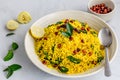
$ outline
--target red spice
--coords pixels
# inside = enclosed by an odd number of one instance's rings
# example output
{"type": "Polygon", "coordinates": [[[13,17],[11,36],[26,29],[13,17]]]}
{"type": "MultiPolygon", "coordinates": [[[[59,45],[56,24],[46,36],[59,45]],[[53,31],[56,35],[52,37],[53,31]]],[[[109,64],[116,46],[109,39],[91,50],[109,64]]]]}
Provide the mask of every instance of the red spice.
{"type": "Polygon", "coordinates": [[[81,42],[84,43],[84,40],[82,38],[81,42]]]}
{"type": "Polygon", "coordinates": [[[73,37],[70,36],[69,39],[71,42],[73,39],[73,37]]]}
{"type": "Polygon", "coordinates": [[[89,54],[90,57],[92,54],[92,52],[87,53],[89,54]]]}
{"type": "Polygon", "coordinates": [[[54,63],[53,67],[57,67],[59,65],[55,64],[54,63]]]}
{"type": "Polygon", "coordinates": [[[108,13],[112,11],[112,9],[107,7],[104,3],[100,3],[102,4],[93,5],[95,6],[90,7],[91,10],[95,12],[100,14],[104,14],[108,13]]]}
{"type": "Polygon", "coordinates": [[[72,23],[75,21],[71,20],[69,21],[72,23]]]}
{"type": "Polygon", "coordinates": [[[77,54],[77,50],[74,50],[73,53],[74,55],[77,54]]]}
{"type": "Polygon", "coordinates": [[[60,48],[61,48],[61,44],[58,44],[57,47],[60,48]]]}
{"type": "Polygon", "coordinates": [[[58,35],[58,32],[55,32],[55,35],[58,35]]]}
{"type": "Polygon", "coordinates": [[[95,61],[91,61],[93,62],[91,63],[96,65],[98,63],[95,61]]]}
{"type": "Polygon", "coordinates": [[[47,37],[44,37],[44,40],[47,40],[47,37]]]}
{"type": "Polygon", "coordinates": [[[64,25],[62,25],[59,27],[65,28],[66,28],[66,27],[65,23],[64,25]]]}
{"type": "Polygon", "coordinates": [[[77,48],[77,52],[81,51],[80,50],[80,48],[77,48]]]}
{"type": "Polygon", "coordinates": [[[42,38],[38,39],[41,40],[42,40],[42,38]]]}
{"type": "Polygon", "coordinates": [[[57,29],[60,29],[60,26],[57,26],[57,29]]]}
{"type": "Polygon", "coordinates": [[[76,28],[74,28],[74,32],[75,31],[79,33],[81,32],[76,28]]]}
{"type": "Polygon", "coordinates": [[[89,28],[88,26],[87,31],[90,31],[90,27],[89,28]]]}
{"type": "Polygon", "coordinates": [[[44,59],[42,62],[43,64],[47,64],[47,63],[44,59]]]}
{"type": "Polygon", "coordinates": [[[84,26],[83,28],[82,26],[81,30],[85,30],[84,26]]]}
{"type": "Polygon", "coordinates": [[[65,23],[68,23],[69,21],[69,19],[67,19],[66,18],[65,23]]]}
{"type": "Polygon", "coordinates": [[[85,49],[84,51],[83,49],[82,51],[85,56],[86,52],[85,49]]]}

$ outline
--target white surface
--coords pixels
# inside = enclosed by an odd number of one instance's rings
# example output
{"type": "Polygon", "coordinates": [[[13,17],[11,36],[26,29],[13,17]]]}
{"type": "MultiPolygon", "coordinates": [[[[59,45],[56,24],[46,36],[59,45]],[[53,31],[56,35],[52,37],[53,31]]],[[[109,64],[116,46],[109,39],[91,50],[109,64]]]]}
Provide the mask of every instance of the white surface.
{"type": "MultiPolygon", "coordinates": [[[[110,77],[105,77],[103,73],[103,71],[99,72],[99,73],[89,77],[85,78],[68,79],[56,77],[48,74],[40,70],[35,66],[32,63],[28,58],[25,52],[24,47],[24,39],[26,32],[31,25],[38,19],[41,17],[46,15],[47,14],[62,10],[78,10],[87,11],[87,6],[88,0],[0,0],[0,38],[0,45],[1,43],[0,50],[0,80],[6,80],[5,75],[7,74],[3,73],[3,69],[7,67],[9,65],[15,63],[21,64],[24,67],[20,70],[15,72],[12,77],[11,76],[8,80],[118,80],[120,79],[120,67],[119,69],[120,63],[120,53],[119,55],[120,50],[119,48],[118,53],[115,59],[111,64],[112,76],[110,77]],[[5,35],[10,31],[6,30],[5,25],[9,19],[15,19],[19,12],[21,12],[22,11],[29,11],[33,18],[31,22],[27,24],[21,24],[19,28],[15,31],[16,35],[7,37],[5,35]],[[13,41],[16,41],[19,45],[19,49],[15,51],[15,55],[13,59],[8,62],[4,62],[3,59],[3,58],[6,54],[10,46],[13,41]]],[[[120,35],[119,37],[120,31],[120,22],[119,24],[120,16],[120,0],[114,0],[116,7],[115,15],[114,16],[110,22],[108,22],[114,30],[116,32],[118,39],[119,46],[120,44],[120,35]]]]}
{"type": "MultiPolygon", "coordinates": [[[[78,20],[82,22],[87,22],[90,26],[98,31],[102,28],[105,27],[110,28],[110,26],[105,23],[104,22],[104,21],[95,16],[85,12],[74,10],[75,11],[71,10],[73,11],[61,11],[54,13],[48,15],[41,18],[34,23],[31,28],[36,27],[37,25],[38,29],[40,27],[46,27],[51,24],[55,23],[63,19],[71,19],[69,18],[73,19],[78,20]]],[[[72,75],[62,74],[55,70],[53,70],[47,67],[43,64],[42,64],[38,58],[38,57],[35,53],[34,45],[34,41],[32,37],[29,33],[29,31],[28,31],[25,38],[25,49],[27,53],[27,54],[30,59],[37,67],[46,72],[56,76],[68,78],[72,78],[83,77],[89,76],[97,73],[102,69],[103,69],[103,65],[104,67],[103,62],[105,61],[102,61],[102,64],[98,66],[93,69],[81,74],[76,74],[72,75]]],[[[115,34],[111,28],[111,32],[113,39],[113,41],[109,50],[109,52],[111,52],[110,56],[109,54],[110,58],[110,62],[114,60],[118,47],[117,46],[117,36],[116,38],[115,34]]],[[[42,30],[41,33],[38,34],[42,34],[42,30]]]]}

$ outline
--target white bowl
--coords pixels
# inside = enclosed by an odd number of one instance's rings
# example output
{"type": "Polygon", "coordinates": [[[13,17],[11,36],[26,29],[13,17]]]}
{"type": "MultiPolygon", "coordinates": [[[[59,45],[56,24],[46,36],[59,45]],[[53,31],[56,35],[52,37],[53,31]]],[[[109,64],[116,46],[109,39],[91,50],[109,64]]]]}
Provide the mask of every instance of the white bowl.
{"type": "Polygon", "coordinates": [[[115,3],[111,0],[89,0],[88,5],[88,11],[92,13],[106,21],[112,20],[110,19],[113,17],[115,10],[115,3]],[[91,6],[98,4],[102,4],[100,3],[105,3],[105,4],[107,7],[112,9],[112,11],[108,13],[104,14],[100,14],[95,12],[90,9],[90,7],[93,7],[91,6]]]}
{"type": "MultiPolygon", "coordinates": [[[[85,12],[79,11],[63,11],[59,12],[53,13],[41,18],[32,25],[33,26],[47,27],[49,24],[56,23],[56,22],[61,20],[64,19],[68,19],[70,18],[81,21],[82,22],[87,22],[90,26],[91,27],[92,27],[99,31],[101,28],[105,27],[109,28],[111,32],[113,37],[113,41],[111,46],[109,50],[110,50],[110,56],[109,54],[110,59],[110,63],[114,58],[118,47],[117,45],[118,41],[117,43],[117,38],[112,28],[106,23],[101,19],[91,14],[85,12]]],[[[69,78],[84,77],[92,75],[98,72],[103,69],[104,64],[104,60],[102,64],[97,67],[86,72],[81,74],[76,74],[72,75],[64,74],[60,73],[56,70],[51,69],[42,64],[35,52],[34,47],[34,41],[30,34],[29,35],[29,31],[28,31],[25,37],[25,49],[28,56],[33,63],[34,64],[40,69],[48,73],[56,76],[69,78]]]]}

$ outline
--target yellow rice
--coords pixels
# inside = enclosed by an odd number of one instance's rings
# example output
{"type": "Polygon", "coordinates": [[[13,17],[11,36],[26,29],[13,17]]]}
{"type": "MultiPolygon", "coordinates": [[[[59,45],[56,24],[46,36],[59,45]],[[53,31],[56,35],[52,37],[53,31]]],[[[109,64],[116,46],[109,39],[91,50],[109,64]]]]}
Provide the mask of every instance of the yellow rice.
{"type": "Polygon", "coordinates": [[[35,39],[35,49],[36,53],[38,56],[41,62],[50,68],[58,70],[61,73],[60,66],[67,68],[67,71],[62,73],[71,74],[82,73],[91,69],[99,65],[103,59],[104,57],[104,48],[101,44],[100,46],[100,42],[98,38],[98,31],[97,31],[89,26],[87,23],[79,22],[78,20],[74,20],[70,19],[68,20],[64,19],[66,20],[62,20],[57,23],[50,25],[49,26],[45,28],[45,32],[44,36],[39,39],[35,39]],[[78,32],[75,30],[73,30],[71,37],[67,37],[62,34],[61,32],[64,31],[64,32],[68,30],[64,27],[61,26],[66,24],[67,23],[68,23],[74,27],[72,28],[75,28],[79,30],[83,30],[82,29],[86,31],[85,33],[83,32],[78,32]],[[69,60],[68,56],[71,56],[75,58],[80,60],[79,64],[78,62],[77,64],[69,60]],[[60,59],[60,61],[58,61],[56,60],[60,59]],[[46,58],[47,56],[47,60],[46,58]],[[57,63],[55,62],[57,61],[57,63]]]}

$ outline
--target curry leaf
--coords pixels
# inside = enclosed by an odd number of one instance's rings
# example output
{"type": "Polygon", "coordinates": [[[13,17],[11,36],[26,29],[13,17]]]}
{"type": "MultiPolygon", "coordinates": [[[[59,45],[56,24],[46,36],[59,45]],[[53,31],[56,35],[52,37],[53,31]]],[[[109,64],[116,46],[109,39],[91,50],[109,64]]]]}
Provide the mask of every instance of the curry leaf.
{"type": "Polygon", "coordinates": [[[67,56],[68,59],[72,62],[76,64],[78,64],[82,61],[79,59],[75,58],[72,56],[67,56]]]}
{"type": "Polygon", "coordinates": [[[9,78],[11,75],[12,77],[12,75],[14,72],[15,71],[21,68],[22,68],[22,66],[18,64],[13,64],[9,66],[5,69],[2,71],[7,71],[8,72],[6,78],[9,78]]]}
{"type": "Polygon", "coordinates": [[[66,32],[61,32],[62,34],[63,35],[67,37],[70,37],[72,35],[70,33],[66,32]]]}
{"type": "Polygon", "coordinates": [[[60,21],[56,23],[56,25],[64,23],[60,21]]]}
{"type": "Polygon", "coordinates": [[[60,66],[58,67],[60,71],[64,73],[68,72],[68,68],[67,68],[63,66],[60,66]]]}
{"type": "Polygon", "coordinates": [[[8,52],[6,56],[5,56],[3,60],[6,61],[8,61],[13,58],[14,54],[13,55],[13,50],[8,50],[8,52]]]}
{"type": "Polygon", "coordinates": [[[11,75],[12,77],[13,71],[9,68],[8,68],[8,72],[6,78],[8,79],[11,75]]]}
{"type": "Polygon", "coordinates": [[[22,66],[17,64],[13,64],[10,66],[7,67],[9,68],[13,71],[15,71],[21,68],[22,68],[22,66]]]}
{"type": "Polygon", "coordinates": [[[86,26],[86,23],[81,22],[81,26],[84,27],[86,26]]]}
{"type": "Polygon", "coordinates": [[[67,23],[66,25],[67,31],[71,36],[73,31],[73,26],[71,24],[67,23]]]}
{"type": "Polygon", "coordinates": [[[104,58],[105,57],[100,56],[102,57],[98,57],[97,60],[98,63],[102,61],[104,58]]]}
{"type": "Polygon", "coordinates": [[[14,33],[10,33],[6,34],[6,36],[10,36],[16,34],[14,33]]]}
{"type": "Polygon", "coordinates": [[[19,47],[17,43],[15,42],[13,42],[12,45],[12,49],[15,50],[19,47]]]}
{"type": "Polygon", "coordinates": [[[87,31],[85,30],[80,30],[80,32],[87,34],[87,31]]]}
{"type": "Polygon", "coordinates": [[[62,35],[67,36],[65,37],[70,37],[72,34],[73,30],[73,26],[71,24],[67,23],[66,24],[67,31],[65,32],[61,31],[62,35]]]}

